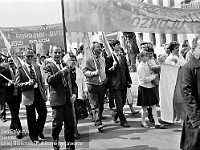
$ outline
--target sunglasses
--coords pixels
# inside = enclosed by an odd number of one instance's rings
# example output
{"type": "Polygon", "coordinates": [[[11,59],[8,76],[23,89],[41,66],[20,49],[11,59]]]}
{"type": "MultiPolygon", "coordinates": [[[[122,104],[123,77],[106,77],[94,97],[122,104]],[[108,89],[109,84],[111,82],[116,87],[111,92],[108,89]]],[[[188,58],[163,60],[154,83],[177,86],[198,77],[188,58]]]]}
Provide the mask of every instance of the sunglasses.
{"type": "Polygon", "coordinates": [[[33,56],[25,56],[28,58],[33,58],[33,56]]]}

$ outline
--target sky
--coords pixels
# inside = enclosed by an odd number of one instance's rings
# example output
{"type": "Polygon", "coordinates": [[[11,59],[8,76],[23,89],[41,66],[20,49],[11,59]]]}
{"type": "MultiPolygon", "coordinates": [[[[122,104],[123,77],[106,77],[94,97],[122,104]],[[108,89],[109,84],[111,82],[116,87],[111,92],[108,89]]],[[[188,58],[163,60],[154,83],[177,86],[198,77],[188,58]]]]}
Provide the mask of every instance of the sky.
{"type": "Polygon", "coordinates": [[[0,0],[0,27],[14,27],[31,26],[48,24],[52,24],[61,23],[62,21],[61,1],[62,0],[0,0]]]}

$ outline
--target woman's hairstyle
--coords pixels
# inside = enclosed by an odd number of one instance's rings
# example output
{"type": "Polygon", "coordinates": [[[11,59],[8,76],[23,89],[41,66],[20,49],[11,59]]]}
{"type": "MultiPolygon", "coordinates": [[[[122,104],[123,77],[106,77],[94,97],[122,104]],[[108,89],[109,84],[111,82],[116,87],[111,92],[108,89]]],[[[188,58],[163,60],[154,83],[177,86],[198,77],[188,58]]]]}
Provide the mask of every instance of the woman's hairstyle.
{"type": "Polygon", "coordinates": [[[168,49],[170,50],[171,54],[172,52],[175,48],[180,46],[180,44],[176,41],[172,41],[172,43],[171,41],[168,47],[168,49]]]}

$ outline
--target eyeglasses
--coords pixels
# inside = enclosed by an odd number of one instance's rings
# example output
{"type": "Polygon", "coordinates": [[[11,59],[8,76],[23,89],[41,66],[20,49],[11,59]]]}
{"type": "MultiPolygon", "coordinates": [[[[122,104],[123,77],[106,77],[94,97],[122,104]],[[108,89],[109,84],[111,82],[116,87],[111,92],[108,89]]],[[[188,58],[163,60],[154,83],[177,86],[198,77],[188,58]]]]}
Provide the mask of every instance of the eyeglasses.
{"type": "Polygon", "coordinates": [[[70,60],[73,61],[77,61],[75,60],[70,60]]]}

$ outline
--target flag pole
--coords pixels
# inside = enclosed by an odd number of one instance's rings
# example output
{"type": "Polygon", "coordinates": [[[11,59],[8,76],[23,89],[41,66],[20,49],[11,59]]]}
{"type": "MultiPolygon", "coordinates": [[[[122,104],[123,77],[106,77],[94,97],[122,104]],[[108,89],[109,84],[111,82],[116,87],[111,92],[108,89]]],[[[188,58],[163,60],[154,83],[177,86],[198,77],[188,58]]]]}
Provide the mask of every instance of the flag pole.
{"type": "Polygon", "coordinates": [[[62,16],[62,18],[63,30],[64,44],[65,53],[67,53],[67,49],[66,36],[67,29],[65,23],[64,10],[64,0],[61,0],[62,16]]]}

